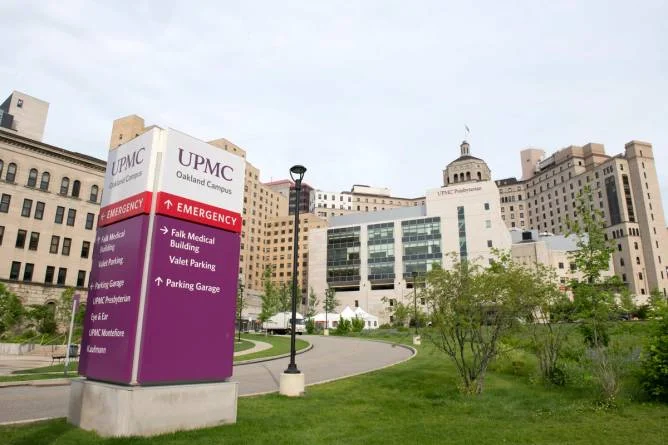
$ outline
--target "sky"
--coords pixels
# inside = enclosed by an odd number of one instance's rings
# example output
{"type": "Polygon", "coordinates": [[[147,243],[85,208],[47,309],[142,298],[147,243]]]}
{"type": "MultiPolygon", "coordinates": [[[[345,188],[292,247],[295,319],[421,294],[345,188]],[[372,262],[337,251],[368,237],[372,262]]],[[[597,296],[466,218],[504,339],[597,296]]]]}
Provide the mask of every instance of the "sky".
{"type": "Polygon", "coordinates": [[[457,157],[467,124],[472,154],[487,161],[495,179],[521,175],[519,150],[529,147],[543,148],[548,154],[569,145],[604,143],[608,155],[623,153],[625,143],[634,139],[652,142],[664,203],[668,209],[668,45],[668,2],[662,1],[441,1],[167,1],[118,0],[113,2],[3,0],[0,4],[1,49],[0,82],[2,96],[16,89],[51,103],[44,142],[105,159],[113,119],[138,113],[150,124],[174,128],[204,140],[225,137],[245,149],[264,181],[287,178],[290,166],[303,163],[308,169],[304,181],[327,192],[349,190],[354,183],[390,188],[394,196],[416,197],[442,184],[442,169],[457,157]]]}

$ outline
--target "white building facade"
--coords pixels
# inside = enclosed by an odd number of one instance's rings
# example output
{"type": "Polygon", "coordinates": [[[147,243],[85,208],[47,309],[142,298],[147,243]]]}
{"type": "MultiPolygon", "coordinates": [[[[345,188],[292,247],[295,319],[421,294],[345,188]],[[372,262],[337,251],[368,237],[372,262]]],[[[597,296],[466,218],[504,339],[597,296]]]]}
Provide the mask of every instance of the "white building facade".
{"type": "Polygon", "coordinates": [[[334,288],[341,307],[359,307],[379,317],[381,323],[391,322],[391,313],[394,302],[413,303],[413,272],[417,272],[419,281],[436,263],[447,269],[455,258],[486,263],[492,258],[492,248],[511,249],[511,237],[500,215],[498,187],[491,181],[474,181],[428,190],[425,199],[425,205],[399,208],[376,212],[346,215],[331,218],[329,227],[312,231],[309,240],[309,284],[321,298],[328,286],[334,288]]]}

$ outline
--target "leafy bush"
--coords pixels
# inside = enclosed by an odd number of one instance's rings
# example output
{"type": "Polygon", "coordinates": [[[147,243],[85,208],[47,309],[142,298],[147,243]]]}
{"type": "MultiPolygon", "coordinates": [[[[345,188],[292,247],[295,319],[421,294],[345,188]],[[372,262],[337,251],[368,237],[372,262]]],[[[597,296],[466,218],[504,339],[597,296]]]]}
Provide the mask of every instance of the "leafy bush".
{"type": "Polygon", "coordinates": [[[305,325],[306,330],[307,334],[313,334],[315,331],[315,322],[312,320],[314,319],[307,319],[305,325]]]}
{"type": "Polygon", "coordinates": [[[344,335],[350,333],[352,329],[352,324],[350,320],[340,318],[337,326],[333,333],[335,335],[344,335]]]}
{"type": "Polygon", "coordinates": [[[641,383],[644,390],[653,398],[663,402],[668,402],[668,316],[664,316],[657,324],[655,331],[649,340],[647,350],[642,360],[641,383]]]}
{"type": "Polygon", "coordinates": [[[360,318],[356,317],[351,320],[351,326],[352,332],[361,332],[365,327],[365,321],[360,318]]]}

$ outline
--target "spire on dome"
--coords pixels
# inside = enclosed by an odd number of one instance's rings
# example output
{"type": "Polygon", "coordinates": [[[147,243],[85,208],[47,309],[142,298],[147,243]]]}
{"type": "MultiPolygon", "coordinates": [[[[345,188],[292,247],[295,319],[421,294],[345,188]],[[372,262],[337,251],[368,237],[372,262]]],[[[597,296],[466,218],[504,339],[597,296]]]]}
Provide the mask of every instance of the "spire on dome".
{"type": "Polygon", "coordinates": [[[470,147],[467,141],[465,139],[460,146],[461,152],[461,156],[468,156],[470,155],[470,151],[469,149],[470,147]]]}

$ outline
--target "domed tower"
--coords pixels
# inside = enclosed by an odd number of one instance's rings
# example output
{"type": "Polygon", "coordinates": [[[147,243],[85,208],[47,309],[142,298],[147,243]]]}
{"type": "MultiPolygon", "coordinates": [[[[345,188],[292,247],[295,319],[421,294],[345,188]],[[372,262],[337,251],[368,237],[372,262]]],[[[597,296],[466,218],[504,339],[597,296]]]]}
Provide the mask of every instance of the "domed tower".
{"type": "Polygon", "coordinates": [[[487,181],[491,180],[491,172],[485,161],[470,155],[470,144],[464,140],[460,146],[461,155],[455,160],[448,164],[443,172],[443,185],[446,186],[462,183],[483,181],[487,181]]]}

